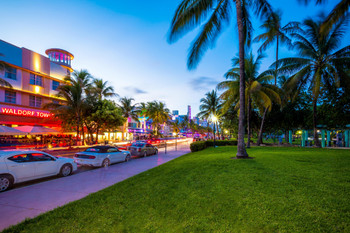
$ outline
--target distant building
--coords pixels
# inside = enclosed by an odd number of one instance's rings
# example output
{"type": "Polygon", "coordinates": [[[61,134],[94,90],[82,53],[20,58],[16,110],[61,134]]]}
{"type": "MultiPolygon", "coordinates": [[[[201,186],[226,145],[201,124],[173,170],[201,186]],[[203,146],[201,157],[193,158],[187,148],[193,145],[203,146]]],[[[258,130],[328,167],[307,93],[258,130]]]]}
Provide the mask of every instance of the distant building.
{"type": "Polygon", "coordinates": [[[179,115],[179,111],[177,110],[173,110],[172,113],[172,115],[176,116],[179,115]]]}
{"type": "Polygon", "coordinates": [[[188,118],[188,122],[192,121],[191,120],[191,107],[192,106],[188,105],[188,110],[187,114],[188,118]]]}

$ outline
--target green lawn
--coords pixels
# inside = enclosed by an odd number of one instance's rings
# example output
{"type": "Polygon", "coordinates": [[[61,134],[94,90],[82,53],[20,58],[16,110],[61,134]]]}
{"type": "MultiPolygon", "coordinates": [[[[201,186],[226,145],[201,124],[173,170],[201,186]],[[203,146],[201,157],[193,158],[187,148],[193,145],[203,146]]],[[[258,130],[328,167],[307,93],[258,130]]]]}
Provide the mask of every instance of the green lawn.
{"type": "Polygon", "coordinates": [[[252,148],[248,150],[249,154],[256,158],[251,160],[238,160],[230,159],[235,153],[237,147],[217,147],[186,155],[170,162],[131,178],[97,193],[18,225],[4,232],[158,232],[300,232],[338,231],[350,232],[350,150],[283,148],[274,147],[252,148]]]}

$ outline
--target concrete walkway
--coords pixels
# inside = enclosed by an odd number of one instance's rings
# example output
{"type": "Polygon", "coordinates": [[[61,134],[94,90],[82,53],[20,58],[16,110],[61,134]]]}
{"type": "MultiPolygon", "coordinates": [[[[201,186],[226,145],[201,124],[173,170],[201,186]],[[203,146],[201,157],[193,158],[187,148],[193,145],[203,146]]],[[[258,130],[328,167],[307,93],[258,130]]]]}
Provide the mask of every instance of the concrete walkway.
{"type": "Polygon", "coordinates": [[[12,225],[14,225],[28,218],[32,218],[40,214],[79,199],[83,198],[89,194],[96,192],[121,181],[174,159],[190,152],[188,145],[182,145],[176,152],[172,147],[166,155],[162,149],[158,155],[132,160],[126,163],[119,163],[106,168],[95,169],[77,174],[67,177],[55,179],[11,190],[0,194],[0,231],[12,225]]]}

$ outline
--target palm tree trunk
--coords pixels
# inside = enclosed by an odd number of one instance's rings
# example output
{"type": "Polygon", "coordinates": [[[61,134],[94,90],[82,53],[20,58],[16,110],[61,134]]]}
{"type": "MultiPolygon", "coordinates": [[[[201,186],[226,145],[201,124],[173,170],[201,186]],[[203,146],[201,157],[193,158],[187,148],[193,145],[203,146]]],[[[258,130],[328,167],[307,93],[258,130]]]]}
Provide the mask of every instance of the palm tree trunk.
{"type": "Polygon", "coordinates": [[[244,140],[245,128],[245,79],[244,58],[245,58],[244,51],[245,42],[244,39],[244,30],[242,10],[242,1],[240,0],[236,0],[236,8],[237,22],[239,38],[239,54],[240,76],[240,90],[239,88],[240,100],[239,99],[240,106],[239,121],[238,130],[238,134],[237,155],[236,153],[237,158],[247,158],[248,156],[247,152],[246,152],[244,140]]]}
{"type": "Polygon", "coordinates": [[[278,56],[279,42],[279,35],[277,35],[277,39],[276,52],[276,60],[275,75],[275,86],[277,86],[277,74],[278,64],[277,66],[278,56]]]}
{"type": "Polygon", "coordinates": [[[81,125],[82,129],[81,132],[82,130],[82,145],[85,145],[85,135],[84,128],[84,124],[82,121],[82,127],[81,125]]]}
{"type": "Polygon", "coordinates": [[[76,131],[76,138],[77,144],[79,147],[79,132],[80,120],[79,116],[77,116],[76,131]]]}
{"type": "Polygon", "coordinates": [[[247,148],[250,148],[251,132],[251,99],[249,96],[248,103],[247,119],[247,130],[248,128],[247,137],[247,148]]]}
{"type": "Polygon", "coordinates": [[[263,142],[262,138],[263,132],[263,127],[265,119],[268,109],[269,108],[265,108],[265,109],[262,120],[261,125],[259,132],[259,134],[257,144],[259,147],[263,142]]]}
{"type": "Polygon", "coordinates": [[[321,147],[318,137],[317,128],[317,100],[318,99],[314,98],[313,103],[313,122],[314,134],[314,138],[315,146],[317,147],[321,147]]]}

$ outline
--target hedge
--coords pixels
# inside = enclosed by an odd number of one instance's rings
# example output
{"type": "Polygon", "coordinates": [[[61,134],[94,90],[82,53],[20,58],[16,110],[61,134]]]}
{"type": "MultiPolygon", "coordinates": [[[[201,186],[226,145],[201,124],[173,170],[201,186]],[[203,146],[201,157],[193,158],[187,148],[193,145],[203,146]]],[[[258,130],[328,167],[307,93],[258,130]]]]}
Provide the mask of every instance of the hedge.
{"type": "MultiPolygon", "coordinates": [[[[203,150],[207,148],[208,147],[212,147],[214,146],[214,142],[213,140],[209,140],[207,141],[199,141],[191,143],[190,146],[191,152],[194,152],[203,150]]],[[[237,141],[235,140],[216,140],[215,142],[215,146],[235,146],[237,145],[237,141]]]]}

